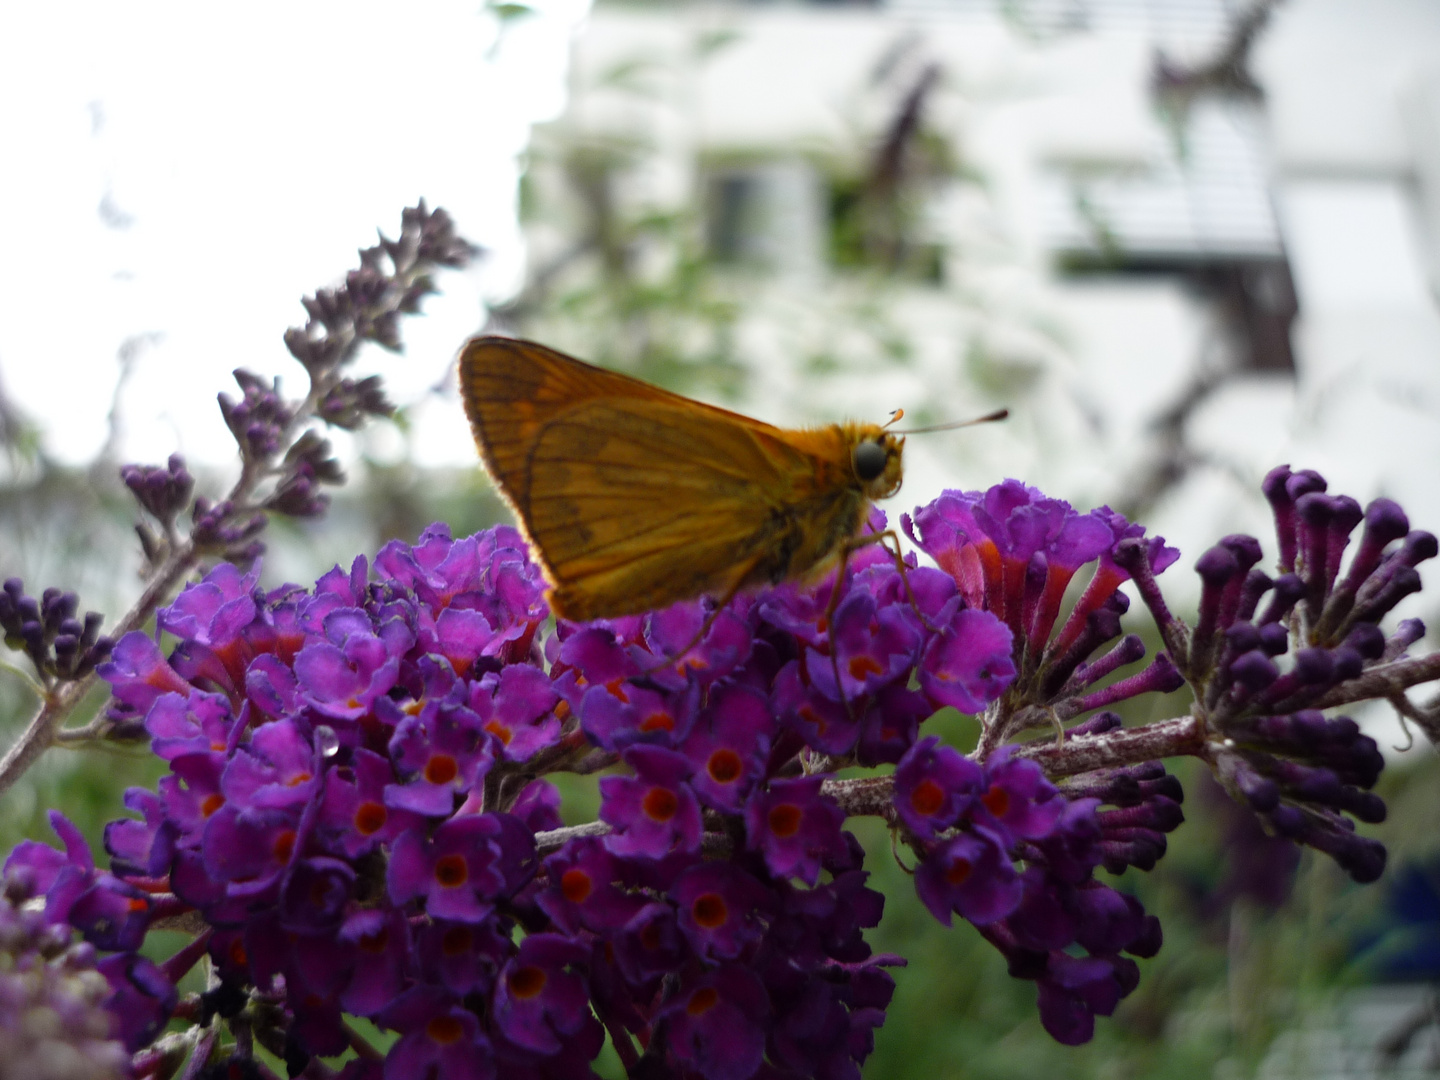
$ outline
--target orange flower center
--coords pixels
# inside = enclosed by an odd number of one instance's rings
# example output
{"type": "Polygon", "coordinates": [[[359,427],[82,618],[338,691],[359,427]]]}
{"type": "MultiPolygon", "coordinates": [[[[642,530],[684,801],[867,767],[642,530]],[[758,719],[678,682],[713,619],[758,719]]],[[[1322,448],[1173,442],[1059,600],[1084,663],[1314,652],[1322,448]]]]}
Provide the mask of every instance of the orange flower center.
{"type": "Polygon", "coordinates": [[[743,763],[739,755],[731,749],[722,749],[714,752],[710,757],[707,763],[707,770],[710,777],[718,783],[731,783],[739,777],[743,770],[743,763]]]}
{"type": "Polygon", "coordinates": [[[715,893],[707,893],[696,898],[692,905],[692,915],[697,925],[712,930],[724,925],[728,918],[728,907],[723,897],[715,893]]]}
{"type": "Polygon", "coordinates": [[[276,837],[272,849],[275,859],[280,862],[288,862],[293,851],[296,838],[294,830],[287,829],[281,831],[276,837]]]}
{"type": "Polygon", "coordinates": [[[441,1045],[450,1045],[459,1040],[463,1035],[463,1026],[459,1019],[448,1015],[433,1017],[426,1026],[426,1034],[434,1042],[441,1045]]]}
{"type": "Polygon", "coordinates": [[[716,1005],[719,999],[717,991],[710,987],[703,987],[692,994],[686,1006],[687,1013],[693,1017],[698,1017],[708,1011],[716,1005]]]}
{"type": "Polygon", "coordinates": [[[981,799],[986,808],[996,817],[1003,817],[1010,807],[1010,799],[1008,793],[1001,787],[997,785],[991,787],[981,799]]]}
{"type": "Polygon", "coordinates": [[[436,863],[434,871],[434,878],[442,886],[448,888],[455,888],[465,884],[468,878],[468,869],[464,857],[458,854],[452,854],[441,857],[436,863]]]}
{"type": "Polygon", "coordinates": [[[448,957],[463,955],[471,949],[473,937],[468,927],[456,926],[447,929],[443,935],[441,941],[442,953],[448,957]]]}
{"type": "Polygon", "coordinates": [[[850,659],[847,666],[851,676],[856,679],[864,679],[867,675],[883,673],[883,667],[871,656],[861,655],[850,659]]]}
{"type": "Polygon", "coordinates": [[[427,762],[423,775],[428,782],[439,785],[450,784],[459,773],[458,764],[452,756],[445,754],[436,754],[427,762]]]}
{"type": "Polygon", "coordinates": [[[593,882],[591,876],[583,870],[578,868],[571,868],[562,875],[560,883],[562,893],[566,899],[572,903],[579,904],[585,901],[593,890],[593,882]]]}
{"type": "Polygon", "coordinates": [[[793,804],[779,804],[770,810],[768,816],[768,825],[773,834],[784,839],[793,836],[799,829],[802,818],[802,813],[799,807],[793,804]]]}
{"type": "Polygon", "coordinates": [[[945,794],[944,789],[932,779],[926,778],[919,783],[912,793],[910,799],[912,807],[918,814],[929,816],[938,812],[944,804],[945,794]]]}
{"type": "Polygon", "coordinates": [[[547,982],[546,973],[540,968],[533,965],[529,965],[517,969],[511,973],[508,979],[508,986],[513,996],[522,999],[530,999],[541,993],[547,982]]]}
{"type": "Polygon", "coordinates": [[[645,814],[654,821],[663,822],[670,820],[678,811],[679,801],[675,793],[667,789],[656,787],[647,792],[642,802],[642,808],[645,814]]]}
{"type": "Polygon", "coordinates": [[[383,804],[373,801],[368,801],[358,806],[353,819],[355,827],[362,835],[369,836],[379,831],[386,823],[388,819],[388,812],[383,804]]]}

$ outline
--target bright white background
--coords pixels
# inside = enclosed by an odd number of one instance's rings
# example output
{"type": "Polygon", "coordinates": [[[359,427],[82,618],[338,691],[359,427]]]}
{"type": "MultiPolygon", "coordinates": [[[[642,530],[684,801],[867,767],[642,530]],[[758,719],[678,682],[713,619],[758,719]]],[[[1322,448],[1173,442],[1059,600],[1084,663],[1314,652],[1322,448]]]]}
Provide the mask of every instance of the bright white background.
{"type": "MultiPolygon", "coordinates": [[[[517,167],[532,125],[561,111],[570,39],[589,0],[535,0],[536,14],[501,25],[477,0],[255,2],[237,6],[188,2],[91,3],[0,3],[0,237],[0,382],[6,395],[42,428],[47,450],[63,462],[88,462],[104,444],[125,341],[142,340],[121,397],[124,424],[119,459],[160,462],[177,448],[198,463],[227,463],[235,450],[215,410],[215,393],[235,388],[228,372],[241,366],[303,386],[304,373],[282,347],[282,331],[305,320],[299,297],[341,277],[380,228],[394,236],[402,208],[422,197],[452,212],[463,235],[491,250],[476,269],[444,274],[423,318],[406,320],[406,356],[366,355],[361,366],[384,372],[393,400],[410,404],[441,378],[458,345],[483,321],[484,299],[514,289],[523,265],[515,207],[517,167]]],[[[423,412],[414,449],[421,463],[474,459],[459,409],[452,406],[423,412]]]]}

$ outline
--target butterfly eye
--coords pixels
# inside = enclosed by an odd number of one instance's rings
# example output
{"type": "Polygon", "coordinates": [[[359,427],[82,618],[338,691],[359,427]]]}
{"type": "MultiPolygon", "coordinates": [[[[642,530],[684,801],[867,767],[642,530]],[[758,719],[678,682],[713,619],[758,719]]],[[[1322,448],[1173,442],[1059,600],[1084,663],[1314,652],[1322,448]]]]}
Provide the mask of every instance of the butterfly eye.
{"type": "Polygon", "coordinates": [[[870,482],[879,477],[885,470],[889,455],[884,447],[877,442],[861,442],[853,451],[853,466],[857,478],[863,482],[870,482]]]}

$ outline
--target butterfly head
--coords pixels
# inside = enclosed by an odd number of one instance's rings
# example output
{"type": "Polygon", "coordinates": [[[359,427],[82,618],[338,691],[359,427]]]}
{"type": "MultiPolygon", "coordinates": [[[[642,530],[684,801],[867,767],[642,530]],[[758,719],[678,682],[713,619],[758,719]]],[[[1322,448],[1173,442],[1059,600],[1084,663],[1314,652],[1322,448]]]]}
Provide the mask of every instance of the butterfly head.
{"type": "Polygon", "coordinates": [[[902,458],[905,438],[894,434],[877,425],[869,424],[856,424],[850,433],[851,467],[854,477],[868,499],[874,500],[887,498],[899,491],[903,477],[902,458]]]}

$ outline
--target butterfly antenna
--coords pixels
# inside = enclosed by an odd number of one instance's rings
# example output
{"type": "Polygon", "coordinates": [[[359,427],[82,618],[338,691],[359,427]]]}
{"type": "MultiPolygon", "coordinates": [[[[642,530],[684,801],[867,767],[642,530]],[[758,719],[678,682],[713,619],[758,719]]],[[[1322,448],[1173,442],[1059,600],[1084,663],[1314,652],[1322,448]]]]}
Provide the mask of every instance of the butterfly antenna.
{"type": "MultiPolygon", "coordinates": [[[[1005,420],[1009,414],[1009,409],[1002,408],[977,418],[917,428],[894,431],[898,435],[907,435],[947,431],[987,423],[1005,420]]],[[[898,415],[892,419],[892,423],[899,419],[898,415]]]]}

